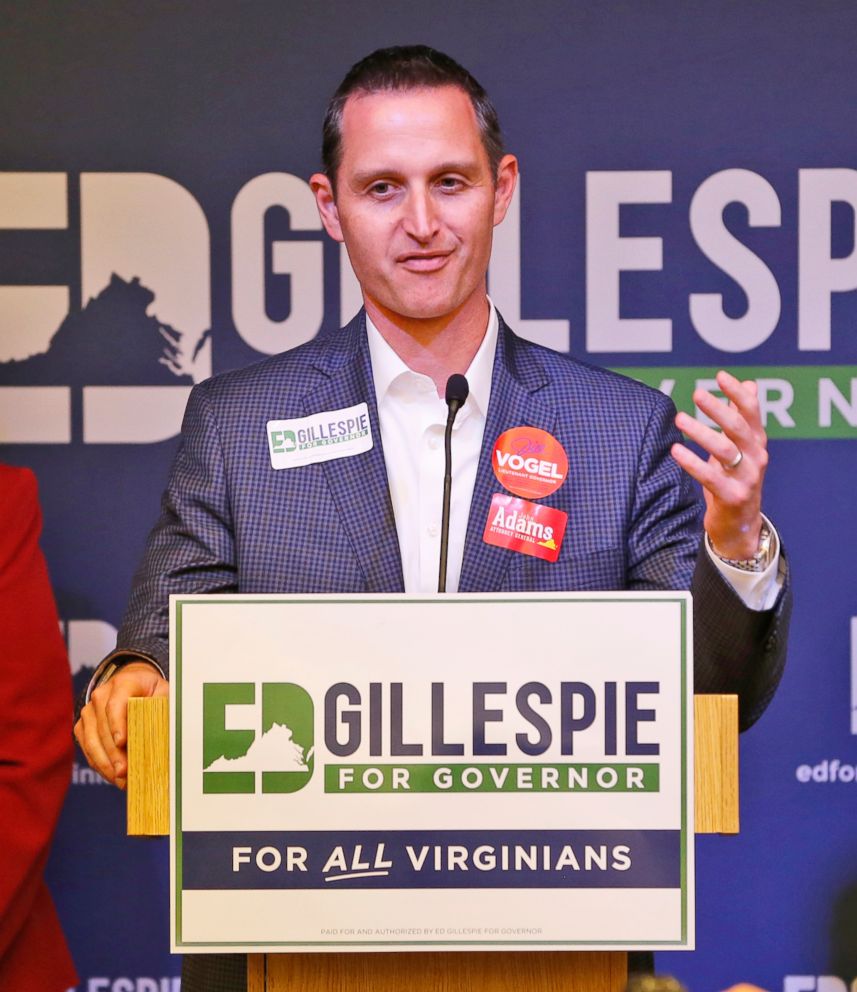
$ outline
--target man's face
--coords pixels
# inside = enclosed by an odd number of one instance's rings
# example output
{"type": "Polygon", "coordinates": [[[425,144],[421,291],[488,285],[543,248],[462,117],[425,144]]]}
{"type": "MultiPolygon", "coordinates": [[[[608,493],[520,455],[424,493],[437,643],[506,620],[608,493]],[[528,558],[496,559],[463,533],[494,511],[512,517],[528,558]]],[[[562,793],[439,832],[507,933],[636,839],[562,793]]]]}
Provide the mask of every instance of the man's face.
{"type": "Polygon", "coordinates": [[[509,155],[502,160],[495,185],[471,101],[463,89],[448,87],[354,95],[345,104],[342,127],[342,160],[338,171],[335,201],[327,178],[317,174],[311,181],[327,233],[344,242],[370,311],[377,307],[390,318],[434,319],[454,314],[475,297],[483,297],[494,226],[503,219],[514,189],[518,163],[509,155]]]}

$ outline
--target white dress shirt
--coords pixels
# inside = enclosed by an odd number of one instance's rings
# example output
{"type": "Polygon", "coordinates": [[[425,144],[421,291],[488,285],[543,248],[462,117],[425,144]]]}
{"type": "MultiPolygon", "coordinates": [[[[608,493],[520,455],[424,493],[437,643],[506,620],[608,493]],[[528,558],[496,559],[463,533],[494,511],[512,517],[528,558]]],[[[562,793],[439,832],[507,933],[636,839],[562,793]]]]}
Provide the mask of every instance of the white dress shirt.
{"type": "MultiPolygon", "coordinates": [[[[405,589],[408,593],[436,593],[438,582],[444,463],[444,434],[448,409],[431,378],[410,369],[384,339],[367,314],[368,339],[384,455],[401,556],[405,589]]],[[[485,337],[465,374],[470,388],[468,399],[457,415],[453,428],[451,500],[446,591],[458,591],[467,525],[486,421],[498,330],[497,311],[489,299],[490,311],[485,337]]],[[[759,610],[772,608],[783,581],[779,568],[779,539],[771,525],[773,554],[769,565],[763,572],[746,572],[725,563],[707,547],[710,558],[749,608],[759,610]]]]}
{"type": "MultiPolygon", "coordinates": [[[[444,436],[448,410],[431,377],[412,371],[386,342],[367,316],[368,337],[384,455],[402,562],[406,592],[428,593],[437,591],[438,581],[444,466],[444,436]]],[[[446,589],[450,592],[458,591],[468,518],[485,429],[499,322],[492,303],[486,334],[468,369],[464,370],[470,391],[466,402],[458,413],[453,426],[451,499],[446,589]]]]}

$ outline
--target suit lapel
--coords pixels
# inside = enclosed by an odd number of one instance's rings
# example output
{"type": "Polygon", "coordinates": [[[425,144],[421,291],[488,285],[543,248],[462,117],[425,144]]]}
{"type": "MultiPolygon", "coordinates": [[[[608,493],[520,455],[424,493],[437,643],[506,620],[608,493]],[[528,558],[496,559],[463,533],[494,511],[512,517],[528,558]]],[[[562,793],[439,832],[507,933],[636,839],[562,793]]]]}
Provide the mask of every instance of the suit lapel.
{"type": "Polygon", "coordinates": [[[482,538],[493,494],[505,491],[496,478],[492,466],[492,455],[494,443],[501,433],[513,427],[524,425],[532,426],[553,433],[557,416],[552,408],[539,399],[538,392],[547,382],[545,374],[533,351],[523,348],[501,317],[493,371],[488,413],[469,515],[459,590],[463,592],[494,591],[504,588],[504,577],[516,552],[486,544],[482,538]]]}
{"type": "Polygon", "coordinates": [[[341,331],[331,333],[329,344],[315,364],[327,379],[305,396],[305,414],[309,415],[353,406],[365,402],[368,407],[373,443],[372,450],[356,456],[334,459],[321,465],[345,530],[349,537],[366,578],[366,592],[402,592],[404,588],[399,548],[384,459],[374,386],[368,349],[363,311],[341,331]]]}

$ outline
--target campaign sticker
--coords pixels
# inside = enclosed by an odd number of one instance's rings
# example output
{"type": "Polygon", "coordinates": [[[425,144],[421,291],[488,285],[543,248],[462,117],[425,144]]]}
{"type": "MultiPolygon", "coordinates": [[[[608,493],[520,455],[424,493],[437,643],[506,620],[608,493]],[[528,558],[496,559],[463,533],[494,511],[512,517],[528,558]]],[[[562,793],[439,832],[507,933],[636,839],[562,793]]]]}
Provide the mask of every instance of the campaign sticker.
{"type": "Polygon", "coordinates": [[[272,468],[276,470],[288,469],[355,455],[368,451],[373,447],[373,441],[367,403],[362,403],[352,407],[315,414],[304,418],[289,420],[267,421],[266,432],[272,468]]]}
{"type": "Polygon", "coordinates": [[[505,431],[495,443],[492,455],[492,465],[496,477],[503,487],[518,496],[534,499],[546,497],[556,491],[564,482],[568,472],[568,459],[562,446],[551,434],[538,428],[522,426],[505,431]]]}
{"type": "Polygon", "coordinates": [[[520,498],[497,493],[493,497],[483,535],[484,542],[491,545],[512,550],[555,563],[559,554],[567,523],[567,513],[544,504],[536,504],[520,498]]]}

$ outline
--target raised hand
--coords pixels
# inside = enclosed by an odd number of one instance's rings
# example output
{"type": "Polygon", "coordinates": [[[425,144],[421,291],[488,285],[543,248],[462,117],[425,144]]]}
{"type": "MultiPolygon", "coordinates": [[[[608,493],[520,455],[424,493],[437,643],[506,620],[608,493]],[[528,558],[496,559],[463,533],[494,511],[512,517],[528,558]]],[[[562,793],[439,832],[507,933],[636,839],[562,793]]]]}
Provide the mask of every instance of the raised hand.
{"type": "Polygon", "coordinates": [[[758,549],[762,524],[761,507],[763,481],[768,462],[767,437],[762,424],[756,383],[750,380],[742,382],[727,372],[719,371],[716,378],[728,404],[705,390],[697,389],[692,396],[698,408],[720,427],[719,432],[681,411],[676,418],[676,426],[710,455],[706,461],[682,444],[674,444],[671,453],[676,462],[703,486],[706,508],[704,525],[715,551],[723,557],[737,559],[751,559],[758,549]]]}

